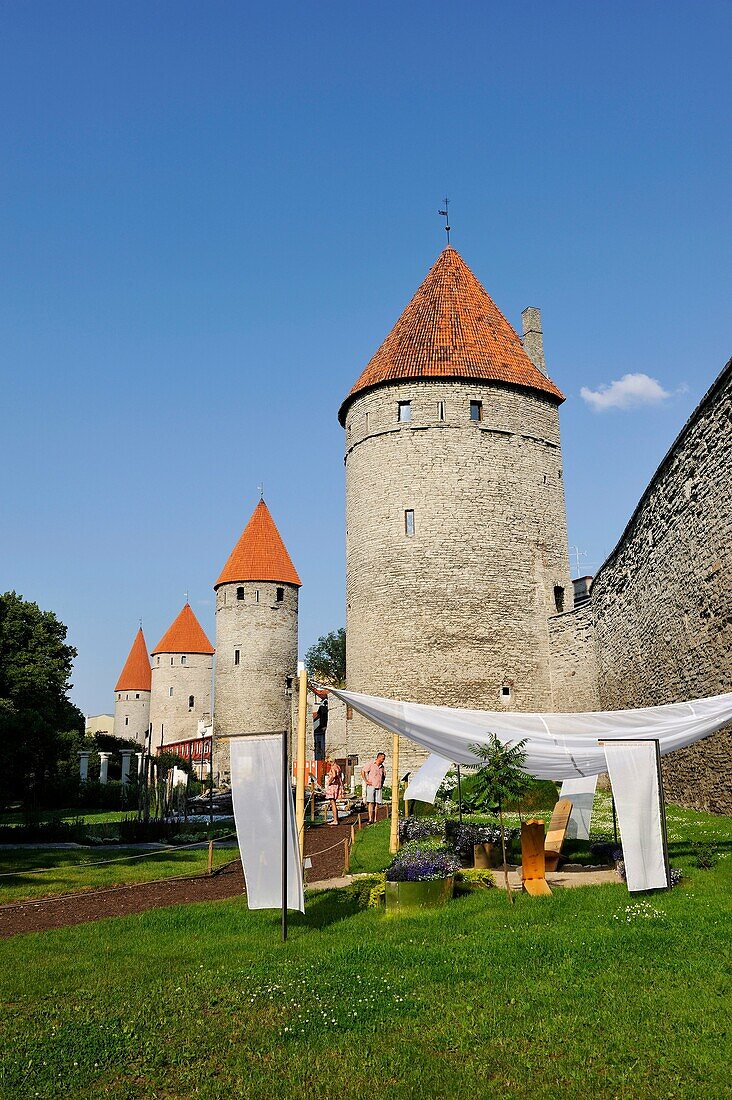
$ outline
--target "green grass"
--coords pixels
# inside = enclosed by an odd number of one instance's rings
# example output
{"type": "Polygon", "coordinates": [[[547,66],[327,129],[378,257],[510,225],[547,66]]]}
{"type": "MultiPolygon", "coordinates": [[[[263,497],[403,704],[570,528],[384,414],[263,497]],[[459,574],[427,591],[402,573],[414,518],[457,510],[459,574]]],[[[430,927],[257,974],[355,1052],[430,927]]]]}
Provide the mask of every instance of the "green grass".
{"type": "MultiPolygon", "coordinates": [[[[33,820],[41,822],[55,821],[72,822],[78,820],[83,820],[89,824],[117,822],[129,817],[134,817],[136,812],[134,808],[118,811],[99,810],[78,808],[67,808],[55,810],[43,810],[32,816],[33,820]]],[[[21,811],[0,813],[0,825],[24,825],[29,817],[21,811]]]]}
{"type": "MultiPolygon", "coordinates": [[[[0,874],[7,877],[0,877],[0,904],[115,885],[142,882],[173,876],[200,873],[206,869],[208,853],[205,849],[185,849],[177,851],[144,852],[125,849],[100,851],[31,849],[23,851],[0,851],[0,874]],[[102,866],[90,866],[102,860],[115,860],[102,866]],[[52,868],[51,872],[27,873],[41,868],[52,868]]],[[[237,853],[231,849],[214,848],[214,867],[231,860],[237,853]]]]}
{"type": "MultiPolygon", "coordinates": [[[[668,893],[632,899],[622,885],[560,891],[545,900],[519,896],[512,907],[503,891],[489,890],[452,902],[445,910],[394,919],[374,910],[357,911],[353,890],[313,895],[304,916],[292,915],[289,943],[280,944],[278,912],[248,912],[242,900],[181,907],[9,940],[0,945],[0,1096],[9,1097],[209,1100],[332,1097],[342,1100],[524,1097],[530,1100],[729,1097],[727,1057],[729,1036],[732,820],[673,811],[672,859],[688,873],[683,885],[668,893]],[[711,872],[694,869],[690,845],[712,839],[722,858],[711,872]]],[[[358,839],[364,863],[380,861],[387,830],[381,824],[358,839]]]]}

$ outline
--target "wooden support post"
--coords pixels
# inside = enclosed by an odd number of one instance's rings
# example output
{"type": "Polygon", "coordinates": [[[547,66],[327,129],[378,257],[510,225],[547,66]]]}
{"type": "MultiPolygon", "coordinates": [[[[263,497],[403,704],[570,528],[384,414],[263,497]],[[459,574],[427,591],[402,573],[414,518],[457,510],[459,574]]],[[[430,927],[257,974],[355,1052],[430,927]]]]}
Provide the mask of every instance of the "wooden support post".
{"type": "Polygon", "coordinates": [[[390,848],[390,854],[396,854],[399,847],[399,792],[400,788],[399,777],[399,737],[396,733],[393,737],[392,760],[392,786],[391,809],[390,848]]]}
{"type": "Polygon", "coordinates": [[[350,832],[350,843],[352,846],[355,841],[355,830],[353,825],[351,825],[350,832]]]}
{"type": "Polygon", "coordinates": [[[311,778],[310,785],[310,815],[311,823],[314,823],[315,819],[315,780],[311,778]]]}
{"type": "Polygon", "coordinates": [[[303,667],[299,673],[298,714],[296,768],[296,822],[301,862],[304,858],[305,838],[305,766],[306,744],[307,694],[307,670],[303,667]]]}
{"type": "Polygon", "coordinates": [[[358,831],[361,831],[363,826],[362,823],[362,817],[360,812],[357,817],[358,831]]]}
{"type": "Polygon", "coordinates": [[[350,868],[350,843],[347,836],[344,840],[344,875],[348,875],[350,868]]]}
{"type": "Polygon", "coordinates": [[[208,849],[207,872],[210,877],[213,872],[213,850],[214,846],[212,838],[208,844],[208,849]]]}

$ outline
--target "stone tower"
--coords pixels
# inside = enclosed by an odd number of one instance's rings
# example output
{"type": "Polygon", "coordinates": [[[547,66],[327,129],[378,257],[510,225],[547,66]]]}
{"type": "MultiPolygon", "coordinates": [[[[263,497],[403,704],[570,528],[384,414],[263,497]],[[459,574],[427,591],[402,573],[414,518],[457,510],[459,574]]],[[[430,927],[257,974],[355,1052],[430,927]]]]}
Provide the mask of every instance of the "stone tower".
{"type": "MultiPolygon", "coordinates": [[[[526,347],[454,248],[445,248],[415,295],[342,404],[338,418],[345,429],[347,582],[347,681],[350,690],[440,705],[529,711],[553,709],[548,640],[548,617],[572,608],[558,408],[564,396],[545,373],[539,310],[525,310],[526,347]]],[[[348,749],[369,756],[380,737],[375,728],[356,716],[348,749]]],[[[422,751],[406,744],[405,771],[424,758],[422,751]]]]}
{"type": "Polygon", "coordinates": [[[114,737],[133,738],[144,747],[150,718],[151,680],[151,669],[144,635],[141,626],[136,635],[132,646],[115,688],[114,737]]]}
{"type": "Polygon", "coordinates": [[[261,499],[216,582],[216,658],[214,716],[215,766],[222,780],[229,781],[229,743],[221,736],[236,733],[279,732],[287,727],[290,700],[286,695],[286,677],[296,674],[298,651],[298,593],[301,581],[265,502],[261,499]]]}
{"type": "Polygon", "coordinates": [[[190,606],[187,602],[153,651],[152,682],[150,717],[152,731],[151,750],[153,754],[162,746],[197,737],[199,720],[210,722],[213,648],[190,606]]]}

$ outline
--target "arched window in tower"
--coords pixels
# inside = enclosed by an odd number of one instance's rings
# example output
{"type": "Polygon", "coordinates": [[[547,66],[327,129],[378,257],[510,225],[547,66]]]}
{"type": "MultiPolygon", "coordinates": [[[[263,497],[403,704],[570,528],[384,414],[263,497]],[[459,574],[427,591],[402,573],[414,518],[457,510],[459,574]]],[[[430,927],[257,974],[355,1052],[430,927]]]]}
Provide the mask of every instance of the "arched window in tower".
{"type": "Polygon", "coordinates": [[[237,587],[237,600],[244,600],[245,596],[245,591],[244,587],[237,587]]]}
{"type": "Polygon", "coordinates": [[[554,600],[557,613],[562,613],[564,610],[564,586],[554,586],[554,600]]]}
{"type": "Polygon", "coordinates": [[[398,422],[403,423],[410,422],[412,418],[411,402],[410,400],[398,401],[398,422]]]}

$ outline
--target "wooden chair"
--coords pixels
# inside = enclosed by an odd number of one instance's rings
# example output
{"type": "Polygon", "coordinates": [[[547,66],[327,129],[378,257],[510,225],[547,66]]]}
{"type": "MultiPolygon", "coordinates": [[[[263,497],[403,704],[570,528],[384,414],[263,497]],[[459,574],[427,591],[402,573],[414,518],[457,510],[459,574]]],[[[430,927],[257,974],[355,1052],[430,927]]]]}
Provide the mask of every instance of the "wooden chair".
{"type": "Polygon", "coordinates": [[[572,808],[572,800],[562,799],[556,803],[549,825],[545,842],[545,871],[555,871],[558,865],[562,848],[566,835],[572,808]]]}
{"type": "Polygon", "coordinates": [[[532,896],[542,896],[551,895],[552,891],[547,884],[545,876],[545,842],[544,825],[541,820],[530,820],[521,825],[522,875],[522,882],[524,890],[532,896]]]}

